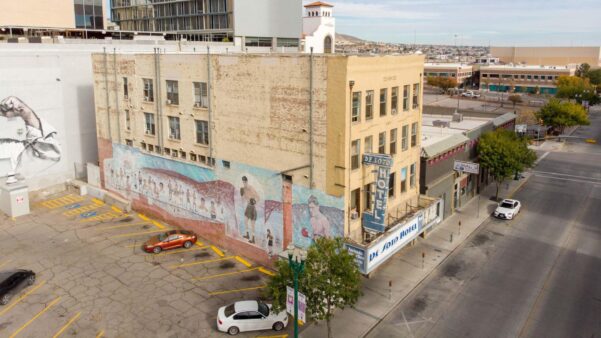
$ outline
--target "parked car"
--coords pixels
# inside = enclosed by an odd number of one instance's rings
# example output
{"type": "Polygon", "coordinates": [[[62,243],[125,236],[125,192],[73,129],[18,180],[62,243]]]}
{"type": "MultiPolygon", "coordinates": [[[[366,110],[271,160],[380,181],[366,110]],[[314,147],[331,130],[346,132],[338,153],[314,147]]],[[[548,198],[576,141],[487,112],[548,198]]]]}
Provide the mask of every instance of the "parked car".
{"type": "Polygon", "coordinates": [[[152,237],[144,243],[143,248],[146,252],[158,254],[163,250],[178,248],[190,248],[197,240],[197,236],[192,232],[184,230],[173,230],[152,237]]]}
{"type": "Polygon", "coordinates": [[[511,199],[505,199],[500,202],[498,206],[494,212],[494,216],[498,218],[505,219],[513,219],[519,212],[521,208],[521,204],[519,201],[511,199]]]}
{"type": "Polygon", "coordinates": [[[27,270],[18,269],[14,270],[4,271],[0,272],[0,305],[6,305],[10,300],[13,296],[26,287],[35,284],[36,275],[33,271],[27,270]]]}
{"type": "Polygon", "coordinates": [[[248,331],[272,329],[276,331],[280,331],[288,325],[288,314],[284,311],[277,313],[272,312],[272,305],[257,301],[241,301],[219,308],[217,316],[217,326],[219,331],[228,333],[233,336],[241,332],[248,331]]]}
{"type": "Polygon", "coordinates": [[[466,91],[461,94],[461,96],[471,98],[480,98],[480,94],[476,92],[472,91],[466,91]]]}

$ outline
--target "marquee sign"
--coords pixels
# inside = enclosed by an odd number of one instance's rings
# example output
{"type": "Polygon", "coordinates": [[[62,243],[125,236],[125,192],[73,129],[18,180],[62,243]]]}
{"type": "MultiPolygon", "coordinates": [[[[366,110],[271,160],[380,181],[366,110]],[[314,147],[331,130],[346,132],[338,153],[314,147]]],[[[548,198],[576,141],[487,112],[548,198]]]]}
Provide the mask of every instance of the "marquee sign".
{"type": "Polygon", "coordinates": [[[377,165],[378,167],[375,184],[376,188],[375,194],[373,211],[372,213],[366,212],[363,213],[363,227],[374,231],[381,232],[385,232],[385,218],[388,194],[390,168],[392,165],[392,159],[390,155],[382,154],[363,154],[363,163],[369,165],[377,165]]]}

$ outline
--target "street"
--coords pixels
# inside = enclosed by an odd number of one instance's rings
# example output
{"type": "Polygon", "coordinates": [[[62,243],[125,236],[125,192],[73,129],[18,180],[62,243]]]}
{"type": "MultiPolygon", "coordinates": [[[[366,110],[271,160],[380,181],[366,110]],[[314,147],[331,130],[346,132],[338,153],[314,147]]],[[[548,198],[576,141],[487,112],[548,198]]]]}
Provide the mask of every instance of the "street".
{"type": "MultiPolygon", "coordinates": [[[[566,143],[561,151],[547,153],[533,170],[530,179],[513,197],[523,202],[523,210],[514,220],[504,221],[490,218],[447,259],[385,317],[367,336],[372,337],[597,337],[601,335],[601,224],[599,220],[601,205],[601,146],[588,144],[576,139],[566,143]]],[[[601,120],[597,109],[591,112],[591,126],[582,128],[573,135],[588,138],[600,138],[601,120]]]]}

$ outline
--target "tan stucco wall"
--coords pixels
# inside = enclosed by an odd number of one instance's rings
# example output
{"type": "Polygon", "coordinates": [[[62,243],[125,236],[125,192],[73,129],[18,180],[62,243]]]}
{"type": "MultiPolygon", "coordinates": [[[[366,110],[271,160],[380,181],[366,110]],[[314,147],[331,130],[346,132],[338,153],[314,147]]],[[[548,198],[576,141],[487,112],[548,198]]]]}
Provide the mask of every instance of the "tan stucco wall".
{"type": "Polygon", "coordinates": [[[0,26],[16,26],[39,27],[64,28],[75,28],[74,4],[73,0],[54,0],[50,1],[46,0],[24,0],[16,1],[8,0],[6,1],[0,1],[0,26]]]}
{"type": "Polygon", "coordinates": [[[524,62],[530,65],[548,65],[552,66],[559,65],[588,63],[593,67],[597,67],[601,66],[601,47],[491,47],[491,55],[499,58],[502,63],[520,63],[524,62]]]}

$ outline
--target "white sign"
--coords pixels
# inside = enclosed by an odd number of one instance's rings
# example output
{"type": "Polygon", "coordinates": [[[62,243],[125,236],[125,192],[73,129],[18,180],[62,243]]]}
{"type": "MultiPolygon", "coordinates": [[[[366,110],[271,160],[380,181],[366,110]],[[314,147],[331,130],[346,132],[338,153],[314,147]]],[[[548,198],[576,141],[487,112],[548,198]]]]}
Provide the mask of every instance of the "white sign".
{"type": "MultiPolygon", "coordinates": [[[[298,320],[305,324],[306,321],[306,296],[298,291],[298,320]]],[[[288,286],[287,287],[286,310],[291,316],[294,316],[294,289],[288,286]]]]}
{"type": "Polygon", "coordinates": [[[480,164],[471,162],[459,161],[456,160],[454,163],[454,170],[462,172],[466,172],[475,174],[479,174],[479,165],[480,164]]]}
{"type": "Polygon", "coordinates": [[[405,244],[417,237],[423,226],[423,216],[420,214],[408,222],[390,231],[388,235],[382,238],[374,245],[367,250],[367,254],[366,273],[368,273],[378,265],[385,261],[388,257],[392,255],[402,248],[405,244]]]}
{"type": "Polygon", "coordinates": [[[294,289],[288,286],[287,285],[287,290],[286,309],[287,313],[288,313],[293,316],[294,314],[294,289]]]}

